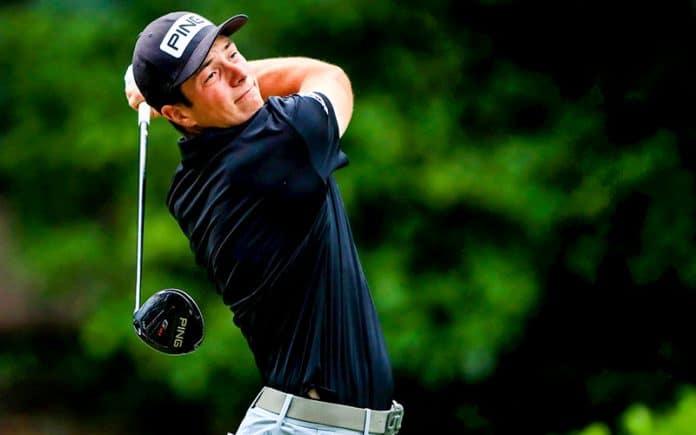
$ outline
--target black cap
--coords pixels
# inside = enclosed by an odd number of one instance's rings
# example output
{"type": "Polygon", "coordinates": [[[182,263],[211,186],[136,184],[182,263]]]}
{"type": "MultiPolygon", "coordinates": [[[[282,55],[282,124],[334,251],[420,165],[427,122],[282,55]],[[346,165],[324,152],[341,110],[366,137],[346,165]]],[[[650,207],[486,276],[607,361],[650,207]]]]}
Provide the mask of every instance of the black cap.
{"type": "Polygon", "coordinates": [[[217,36],[230,36],[247,22],[248,17],[242,14],[233,16],[218,26],[201,16],[191,12],[173,12],[156,19],[146,26],[139,36],[134,49],[132,63],[135,82],[148,104],[159,111],[163,105],[171,103],[171,91],[193,75],[204,61],[217,36]]]}

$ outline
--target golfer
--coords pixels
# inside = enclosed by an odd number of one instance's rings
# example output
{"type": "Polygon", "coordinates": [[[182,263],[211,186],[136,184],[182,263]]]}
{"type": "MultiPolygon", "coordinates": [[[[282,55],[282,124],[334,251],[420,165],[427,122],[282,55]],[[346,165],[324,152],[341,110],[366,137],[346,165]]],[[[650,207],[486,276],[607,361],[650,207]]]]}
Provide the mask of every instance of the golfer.
{"type": "Polygon", "coordinates": [[[354,101],[349,79],[339,67],[308,58],[282,58],[247,61],[229,37],[247,22],[246,15],[236,15],[218,26],[192,12],[173,12],[151,22],[137,38],[132,60],[135,84],[127,85],[126,92],[131,107],[135,108],[144,100],[184,135],[178,142],[182,159],[174,175],[166,203],[188,239],[198,264],[203,267],[234,315],[234,321],[247,340],[265,385],[252,403],[236,434],[353,434],[396,434],[400,427],[404,409],[393,400],[392,371],[384,339],[333,172],[349,163],[338,141],[350,123],[354,101]]]}

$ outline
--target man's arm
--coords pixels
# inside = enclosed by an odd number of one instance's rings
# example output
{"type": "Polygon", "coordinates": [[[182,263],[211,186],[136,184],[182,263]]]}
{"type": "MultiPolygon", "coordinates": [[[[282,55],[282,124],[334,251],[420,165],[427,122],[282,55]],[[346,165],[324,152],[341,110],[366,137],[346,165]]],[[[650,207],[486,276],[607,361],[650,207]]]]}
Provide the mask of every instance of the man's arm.
{"type": "Polygon", "coordinates": [[[350,80],[340,67],[314,59],[299,57],[288,57],[286,58],[274,58],[249,61],[252,70],[258,81],[262,96],[264,100],[271,96],[284,96],[297,93],[318,91],[327,96],[334,108],[339,128],[339,135],[343,135],[351,119],[353,107],[353,95],[350,80]]]}
{"type": "MultiPolygon", "coordinates": [[[[353,95],[350,80],[340,67],[313,59],[301,57],[287,57],[256,60],[247,62],[258,81],[261,94],[264,100],[271,96],[286,96],[294,93],[318,91],[327,96],[333,105],[337,119],[340,137],[345,132],[352,116],[353,104],[353,95]]],[[[144,100],[134,81],[131,74],[130,79],[126,77],[125,92],[129,105],[136,110],[139,103],[144,100]]],[[[152,116],[162,116],[152,109],[152,116]]]]}

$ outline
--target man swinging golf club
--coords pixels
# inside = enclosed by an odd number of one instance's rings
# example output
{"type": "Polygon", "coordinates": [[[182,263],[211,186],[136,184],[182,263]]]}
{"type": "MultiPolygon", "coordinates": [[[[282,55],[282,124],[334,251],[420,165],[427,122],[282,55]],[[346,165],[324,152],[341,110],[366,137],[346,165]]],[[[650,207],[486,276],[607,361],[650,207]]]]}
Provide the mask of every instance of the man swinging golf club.
{"type": "Polygon", "coordinates": [[[229,37],[247,22],[247,17],[239,14],[216,26],[202,16],[188,12],[174,12],[153,20],[138,37],[131,63],[135,82],[125,87],[130,106],[136,109],[143,100],[184,135],[178,143],[182,156],[167,197],[168,208],[188,238],[198,264],[205,268],[248,342],[265,385],[249,409],[236,434],[327,433],[396,434],[400,427],[404,409],[392,399],[393,379],[384,339],[361,265],[333,172],[349,163],[338,141],[348,126],[354,106],[350,80],[339,67],[308,58],[282,58],[247,61],[229,37]]]}

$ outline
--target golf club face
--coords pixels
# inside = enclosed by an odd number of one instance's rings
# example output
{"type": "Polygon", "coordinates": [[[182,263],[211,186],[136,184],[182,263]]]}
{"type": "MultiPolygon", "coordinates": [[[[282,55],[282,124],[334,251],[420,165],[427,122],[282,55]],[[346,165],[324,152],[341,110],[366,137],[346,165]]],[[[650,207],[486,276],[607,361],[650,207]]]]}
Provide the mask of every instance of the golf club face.
{"type": "Polygon", "coordinates": [[[146,300],[144,304],[133,314],[133,322],[136,334],[148,345],[158,351],[172,355],[180,355],[190,353],[196,350],[202,342],[204,337],[204,321],[201,311],[193,299],[180,289],[165,289],[156,293],[146,300]]]}

